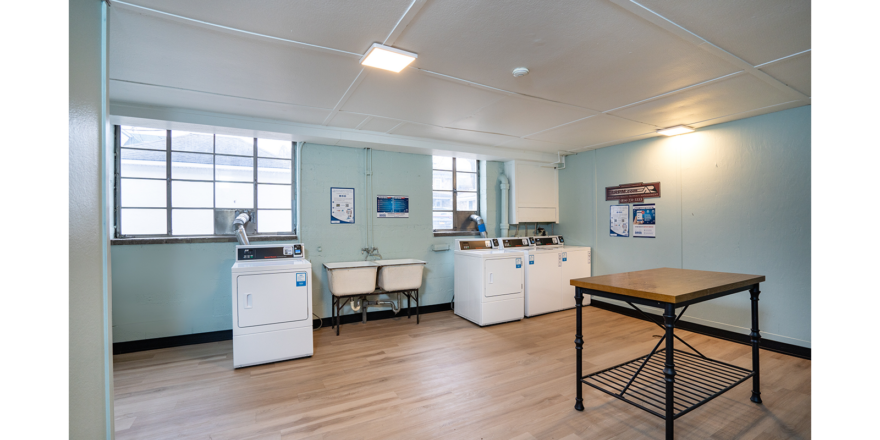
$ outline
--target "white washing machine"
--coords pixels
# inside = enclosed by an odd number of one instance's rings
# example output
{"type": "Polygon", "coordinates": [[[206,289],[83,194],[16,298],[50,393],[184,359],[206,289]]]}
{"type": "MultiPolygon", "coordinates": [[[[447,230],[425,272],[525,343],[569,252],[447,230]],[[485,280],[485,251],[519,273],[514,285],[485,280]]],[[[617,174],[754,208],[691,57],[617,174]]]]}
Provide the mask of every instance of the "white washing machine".
{"type": "Polygon", "coordinates": [[[233,364],[237,368],[309,356],[313,355],[313,334],[311,282],[311,263],[304,258],[303,244],[283,244],[279,245],[236,245],[236,261],[232,268],[233,364]]]}
{"type": "Polygon", "coordinates": [[[455,242],[454,259],[454,313],[478,325],[483,326],[521,320],[524,316],[524,255],[505,252],[499,249],[498,239],[478,239],[472,240],[460,239],[455,242]]]}
{"type": "MultiPolygon", "coordinates": [[[[534,247],[534,263],[528,271],[540,274],[537,283],[545,283],[544,287],[540,289],[538,295],[528,295],[527,289],[527,316],[531,316],[574,308],[575,304],[574,295],[576,290],[570,284],[571,279],[591,276],[591,248],[579,246],[565,246],[563,236],[540,236],[528,238],[534,247]]],[[[589,305],[590,297],[585,295],[583,305],[589,305]]]]}
{"type": "Polygon", "coordinates": [[[524,316],[530,317],[560,310],[561,305],[558,289],[561,268],[557,264],[557,256],[553,249],[545,248],[539,248],[534,245],[535,240],[531,237],[498,238],[505,252],[524,255],[524,316]]]}

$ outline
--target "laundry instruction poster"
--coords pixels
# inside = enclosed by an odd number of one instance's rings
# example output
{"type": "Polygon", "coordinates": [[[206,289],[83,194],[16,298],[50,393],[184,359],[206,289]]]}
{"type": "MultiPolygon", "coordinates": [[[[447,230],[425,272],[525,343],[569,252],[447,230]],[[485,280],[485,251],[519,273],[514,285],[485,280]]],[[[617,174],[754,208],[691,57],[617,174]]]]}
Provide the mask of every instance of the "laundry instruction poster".
{"type": "Polygon", "coordinates": [[[405,196],[397,196],[379,195],[377,198],[377,208],[376,212],[377,218],[409,218],[409,197],[405,196]]]}
{"type": "Polygon", "coordinates": [[[656,233],[655,229],[656,225],[656,211],[655,204],[637,204],[633,206],[633,237],[639,237],[656,238],[656,233]]]}
{"type": "Polygon", "coordinates": [[[610,205],[610,237],[629,237],[629,205],[610,205]]]}
{"type": "Polygon", "coordinates": [[[343,188],[331,187],[331,224],[351,224],[355,223],[355,209],[354,188],[343,188]]]}

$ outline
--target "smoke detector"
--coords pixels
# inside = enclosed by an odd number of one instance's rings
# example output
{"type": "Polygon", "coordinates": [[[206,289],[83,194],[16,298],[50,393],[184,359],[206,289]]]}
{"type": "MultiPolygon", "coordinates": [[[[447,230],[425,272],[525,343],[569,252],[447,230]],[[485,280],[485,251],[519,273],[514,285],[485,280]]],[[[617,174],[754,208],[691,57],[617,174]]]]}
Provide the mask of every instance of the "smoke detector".
{"type": "Polygon", "coordinates": [[[529,69],[524,67],[519,67],[514,69],[513,69],[512,73],[514,77],[521,77],[526,75],[529,74],[529,69]]]}

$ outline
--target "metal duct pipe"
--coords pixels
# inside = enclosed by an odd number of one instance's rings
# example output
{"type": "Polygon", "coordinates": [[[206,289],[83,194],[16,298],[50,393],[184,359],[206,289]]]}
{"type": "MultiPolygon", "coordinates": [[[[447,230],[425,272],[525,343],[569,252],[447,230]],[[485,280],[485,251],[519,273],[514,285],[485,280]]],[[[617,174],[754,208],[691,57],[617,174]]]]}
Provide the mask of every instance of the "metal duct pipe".
{"type": "Polygon", "coordinates": [[[508,177],[502,173],[499,177],[501,181],[500,188],[501,186],[501,213],[500,236],[503,237],[508,237],[509,226],[508,221],[508,192],[510,187],[508,177]]]}
{"type": "Polygon", "coordinates": [[[478,214],[473,214],[468,217],[468,219],[476,223],[479,231],[482,238],[488,238],[485,225],[483,220],[478,214]]]}
{"type": "Polygon", "coordinates": [[[249,245],[249,241],[245,230],[245,226],[250,220],[250,216],[246,213],[243,212],[237,216],[233,222],[233,226],[235,227],[235,235],[240,245],[249,245]]]}

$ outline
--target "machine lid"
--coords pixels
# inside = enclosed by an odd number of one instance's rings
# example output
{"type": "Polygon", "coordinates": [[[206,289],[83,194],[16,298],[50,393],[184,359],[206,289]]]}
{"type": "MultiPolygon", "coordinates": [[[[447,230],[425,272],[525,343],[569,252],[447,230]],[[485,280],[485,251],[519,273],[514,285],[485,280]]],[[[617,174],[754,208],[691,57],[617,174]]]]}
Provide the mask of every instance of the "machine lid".
{"type": "Polygon", "coordinates": [[[507,249],[513,248],[530,247],[531,245],[529,238],[502,238],[501,240],[502,248],[507,249]]]}

